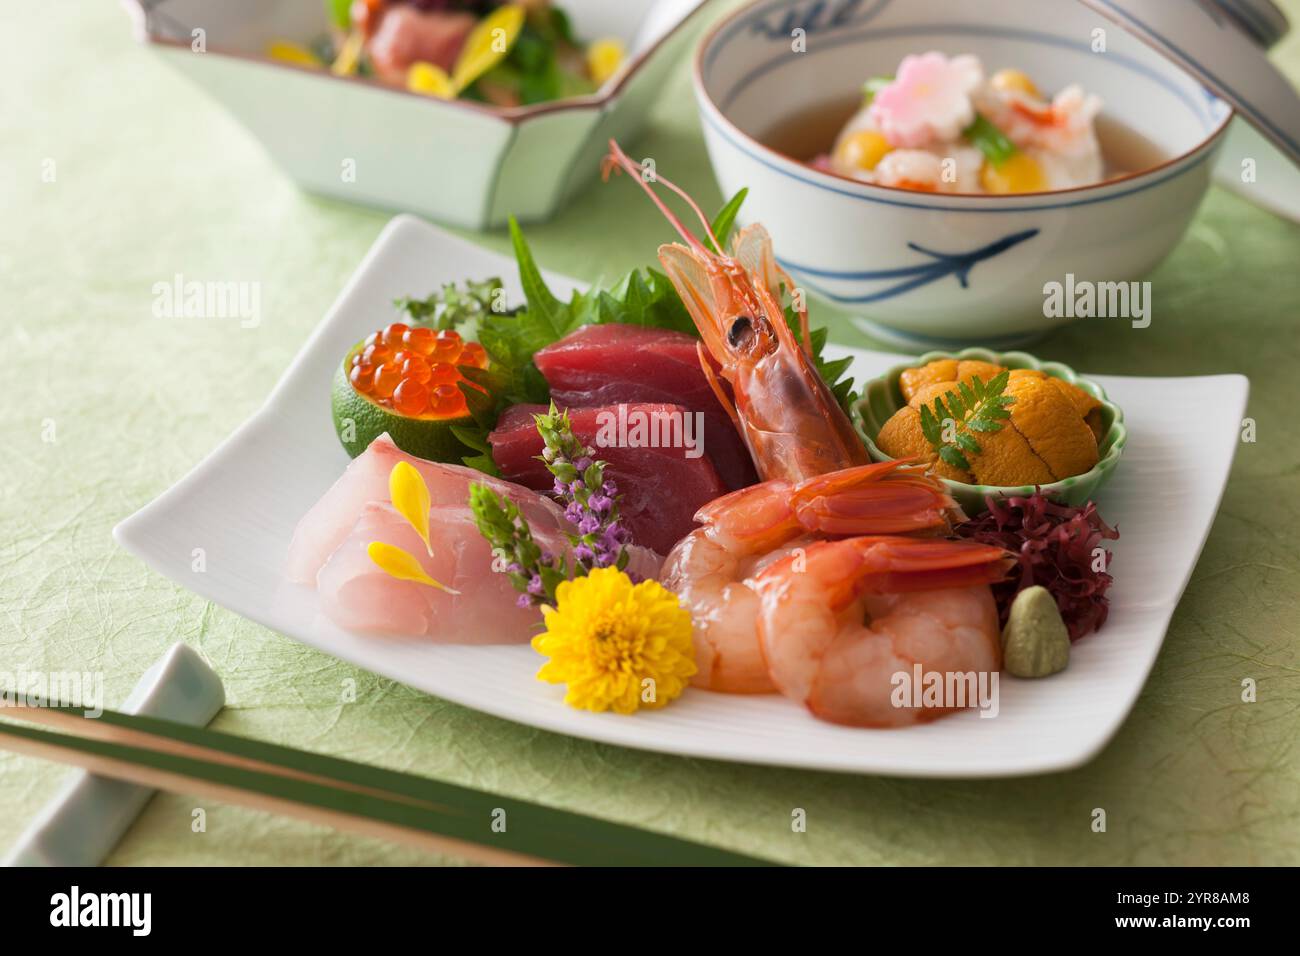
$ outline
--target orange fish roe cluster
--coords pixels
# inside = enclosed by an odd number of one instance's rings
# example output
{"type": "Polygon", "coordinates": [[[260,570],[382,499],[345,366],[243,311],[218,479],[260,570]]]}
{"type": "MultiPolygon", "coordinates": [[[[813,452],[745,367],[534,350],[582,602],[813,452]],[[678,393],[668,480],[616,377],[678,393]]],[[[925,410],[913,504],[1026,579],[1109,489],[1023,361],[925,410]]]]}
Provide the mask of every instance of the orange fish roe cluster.
{"type": "Polygon", "coordinates": [[[484,369],[488,364],[488,356],[480,343],[463,341],[457,332],[450,330],[437,331],[424,327],[409,327],[402,323],[393,323],[367,337],[351,359],[349,379],[354,389],[379,405],[393,410],[404,416],[431,419],[457,418],[469,414],[465,398],[458,384],[466,380],[459,369],[466,366],[484,369]]]}

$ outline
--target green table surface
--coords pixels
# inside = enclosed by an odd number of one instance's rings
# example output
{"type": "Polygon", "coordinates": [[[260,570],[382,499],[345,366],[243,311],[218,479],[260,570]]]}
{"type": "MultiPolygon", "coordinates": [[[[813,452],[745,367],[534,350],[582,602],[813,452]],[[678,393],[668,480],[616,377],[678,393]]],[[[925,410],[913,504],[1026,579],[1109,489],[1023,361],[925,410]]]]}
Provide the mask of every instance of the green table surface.
{"type": "MultiPolygon", "coordinates": [[[[175,640],[197,647],[223,676],[229,700],[216,729],[436,777],[801,864],[1300,864],[1300,476],[1298,290],[1300,229],[1214,188],[1179,248],[1151,277],[1158,310],[1151,328],[1135,332],[1124,323],[1076,323],[1035,346],[1037,354],[1101,374],[1165,375],[1240,372],[1250,376],[1258,441],[1242,445],[1215,525],[1142,696],[1113,742],[1090,764],[1065,774],[995,781],[914,781],[754,767],[641,753],[546,733],[467,710],[358,670],[216,607],[155,574],[113,544],[110,528],[179,479],[260,405],[387,220],[387,214],[303,195],[228,115],[135,42],[119,5],[60,1],[9,5],[0,45],[11,79],[0,86],[0,350],[4,446],[0,506],[0,669],[103,670],[108,705],[120,705],[139,675],[175,640]],[[177,274],[261,282],[262,325],[153,318],[151,285],[177,274]],[[1257,680],[1258,702],[1241,703],[1241,679],[1257,680]],[[1107,809],[1107,833],[1091,832],[1091,811],[1107,809]],[[807,832],[791,832],[792,808],[806,810],[807,832]],[[359,685],[355,704],[341,701],[348,677],[359,685]]],[[[158,795],[109,859],[112,864],[354,864],[458,862],[237,807],[207,803],[207,832],[191,832],[193,797],[158,795]]],[[[543,266],[592,281],[647,261],[667,228],[635,189],[601,189],[596,183],[551,222],[527,230],[543,266]]],[[[718,202],[682,63],[637,147],[711,208],[718,202]]],[[[0,753],[0,848],[7,847],[58,786],[64,767],[0,753]]],[[[872,346],[843,316],[818,304],[814,314],[843,343],[872,346]]],[[[1300,80],[1300,36],[1292,35],[1273,55],[1300,80]]],[[[504,234],[473,237],[504,251],[504,234]]],[[[1300,0],[1285,2],[1293,20],[1300,20],[1300,0]]]]}

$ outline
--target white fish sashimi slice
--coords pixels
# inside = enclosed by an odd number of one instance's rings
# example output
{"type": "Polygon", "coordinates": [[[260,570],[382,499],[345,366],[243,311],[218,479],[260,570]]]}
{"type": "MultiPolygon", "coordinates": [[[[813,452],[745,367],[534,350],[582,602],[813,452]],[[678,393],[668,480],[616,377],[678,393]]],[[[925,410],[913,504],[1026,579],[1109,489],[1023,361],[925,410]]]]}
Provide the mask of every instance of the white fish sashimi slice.
{"type": "MultiPolygon", "coordinates": [[[[518,608],[518,596],[506,574],[491,571],[493,556],[466,506],[437,505],[430,510],[431,556],[410,524],[388,504],[367,503],[351,531],[327,561],[316,579],[323,611],[345,630],[429,638],[446,643],[483,644],[522,643],[541,630],[541,614],[536,607],[518,608]],[[380,569],[370,558],[367,549],[375,540],[399,547],[414,556],[429,576],[460,593],[452,594],[429,585],[395,578],[380,569]]],[[[657,554],[641,547],[632,549],[629,569],[646,578],[657,575],[660,562],[657,554]]],[[[534,529],[534,538],[543,549],[560,554],[568,545],[562,531],[534,529]]]]}
{"type": "Polygon", "coordinates": [[[401,451],[386,433],[374,439],[367,450],[350,463],[344,473],[299,522],[289,547],[286,576],[295,583],[314,584],[319,571],[352,530],[365,505],[372,502],[390,502],[388,483],[391,470],[400,461],[407,461],[420,471],[428,486],[432,503],[463,506],[467,503],[470,483],[483,483],[516,502],[535,530],[557,530],[566,526],[562,511],[554,502],[530,490],[463,466],[429,462],[401,451]]]}
{"type": "MultiPolygon", "coordinates": [[[[460,466],[425,461],[400,451],[387,435],[378,436],[300,521],[289,548],[287,575],[293,581],[317,586],[323,612],[340,626],[352,631],[426,637],[445,642],[477,644],[524,642],[540,629],[541,617],[536,607],[518,608],[518,596],[506,574],[492,572],[492,551],[478,530],[468,504],[470,484],[482,482],[518,505],[540,547],[558,555],[569,547],[565,533],[572,530],[557,503],[537,492],[460,466]],[[432,554],[408,521],[391,506],[388,477],[398,461],[407,461],[420,472],[430,491],[429,531],[432,554]],[[367,550],[373,542],[383,542],[405,550],[419,562],[427,575],[459,593],[454,595],[429,585],[392,577],[372,561],[367,550]]],[[[651,550],[631,547],[629,570],[646,578],[657,577],[662,559],[651,550]]]]}
{"type": "MultiPolygon", "coordinates": [[[[433,638],[438,641],[471,644],[517,643],[526,641],[541,629],[541,614],[536,608],[518,608],[517,595],[507,575],[493,572],[491,548],[478,531],[468,507],[452,505],[434,506],[430,513],[431,557],[412,526],[388,504],[372,503],[364,505],[354,527],[321,568],[316,581],[323,611],[337,624],[351,631],[433,638]],[[369,544],[378,540],[401,548],[415,557],[430,577],[460,592],[454,595],[419,582],[399,580],[380,569],[367,554],[369,544]]],[[[545,547],[553,542],[554,531],[537,535],[545,547]]]]}

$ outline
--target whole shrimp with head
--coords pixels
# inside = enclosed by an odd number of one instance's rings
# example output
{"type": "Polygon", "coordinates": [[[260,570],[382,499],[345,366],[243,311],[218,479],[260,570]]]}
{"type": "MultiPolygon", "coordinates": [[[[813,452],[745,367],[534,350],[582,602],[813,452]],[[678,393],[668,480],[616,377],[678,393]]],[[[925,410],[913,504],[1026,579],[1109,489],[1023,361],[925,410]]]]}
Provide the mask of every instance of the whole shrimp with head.
{"type": "Polygon", "coordinates": [[[702,367],[723,407],[727,409],[750,450],[760,478],[797,481],[870,462],[848,418],[813,364],[806,309],[798,308],[801,343],[787,323],[782,302],[785,291],[794,292],[795,285],[776,262],[769,235],[761,224],[747,225],[734,236],[732,255],[726,255],[697,204],[681,189],[658,175],[651,177],[612,140],[603,168],[605,176],[621,168],[636,179],[687,244],[660,245],[659,259],[701,335],[700,355],[702,367]],[[701,221],[712,249],[699,240],[663,202],[651,185],[658,182],[684,199],[701,221]],[[706,349],[730,387],[730,397],[722,388],[704,354],[706,349]]]}

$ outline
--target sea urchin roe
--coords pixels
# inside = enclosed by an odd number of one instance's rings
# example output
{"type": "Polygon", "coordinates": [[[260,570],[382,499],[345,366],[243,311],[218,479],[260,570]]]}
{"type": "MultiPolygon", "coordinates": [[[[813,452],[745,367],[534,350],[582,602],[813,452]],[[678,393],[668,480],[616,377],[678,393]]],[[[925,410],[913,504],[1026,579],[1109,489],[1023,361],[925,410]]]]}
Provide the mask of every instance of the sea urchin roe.
{"type": "Polygon", "coordinates": [[[460,367],[487,368],[489,363],[486,351],[478,342],[466,342],[453,330],[435,331],[425,327],[409,327],[402,323],[393,323],[367,337],[351,358],[347,367],[348,379],[355,391],[382,407],[391,409],[402,416],[438,419],[463,417],[469,412],[461,386],[465,385],[486,392],[483,386],[466,381],[460,367]]]}

